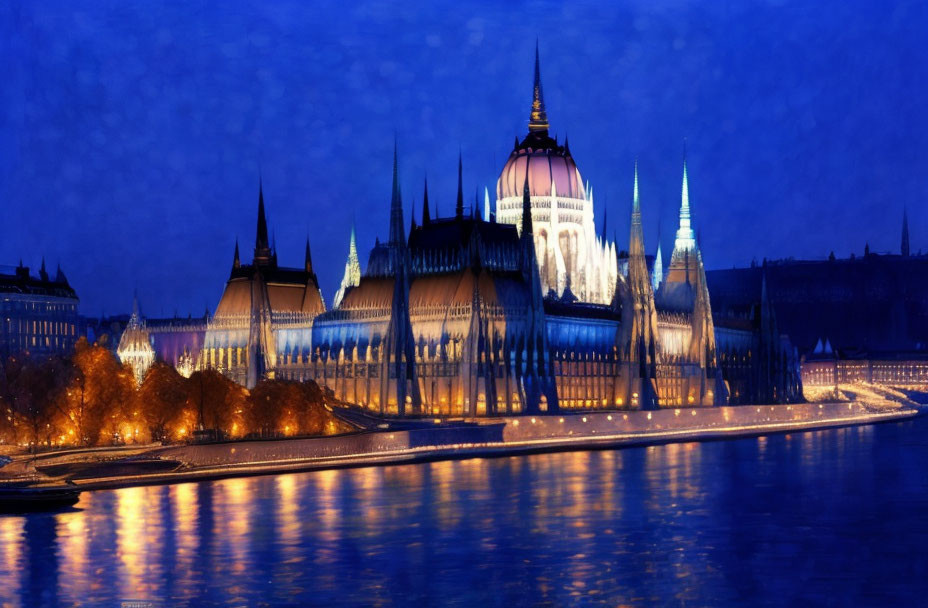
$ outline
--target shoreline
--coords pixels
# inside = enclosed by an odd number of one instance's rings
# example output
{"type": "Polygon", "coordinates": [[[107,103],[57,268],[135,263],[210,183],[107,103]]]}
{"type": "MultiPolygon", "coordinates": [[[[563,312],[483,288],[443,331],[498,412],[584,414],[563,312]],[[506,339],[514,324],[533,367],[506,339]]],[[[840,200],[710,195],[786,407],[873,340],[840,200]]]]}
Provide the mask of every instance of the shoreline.
{"type": "Polygon", "coordinates": [[[42,487],[59,488],[68,483],[80,492],[139,486],[197,482],[238,477],[479,458],[492,458],[552,452],[615,449],[698,441],[714,441],[910,420],[926,412],[922,407],[873,408],[855,402],[830,404],[802,404],[767,406],[737,406],[722,408],[683,408],[654,411],[608,411],[532,417],[524,416],[483,421],[475,427],[445,426],[405,431],[377,430],[348,435],[316,438],[192,445],[154,448],[124,460],[98,464],[109,467],[133,462],[133,458],[181,463],[177,470],[77,479],[66,482],[66,477],[49,479],[42,487]],[[725,420],[735,410],[742,420],[715,426],[686,425],[684,413],[695,419],[698,413],[711,415],[722,410],[725,420]],[[602,427],[618,426],[631,427],[642,425],[647,428],[610,432],[602,427]]]}

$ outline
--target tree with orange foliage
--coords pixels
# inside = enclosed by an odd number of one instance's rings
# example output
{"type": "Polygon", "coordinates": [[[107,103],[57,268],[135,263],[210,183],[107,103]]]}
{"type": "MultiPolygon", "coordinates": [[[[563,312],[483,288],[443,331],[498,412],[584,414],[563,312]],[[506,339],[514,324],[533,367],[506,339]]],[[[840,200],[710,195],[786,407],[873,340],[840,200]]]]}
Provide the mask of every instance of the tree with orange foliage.
{"type": "Polygon", "coordinates": [[[182,419],[184,409],[189,397],[187,380],[180,375],[173,366],[162,362],[155,362],[149,370],[134,396],[134,411],[138,411],[153,441],[163,441],[169,438],[169,426],[177,425],[182,419]]]}
{"type": "Polygon", "coordinates": [[[296,435],[323,435],[349,431],[352,427],[339,420],[325,408],[324,394],[315,382],[309,381],[300,383],[286,380],[263,380],[251,391],[246,412],[246,425],[250,430],[263,436],[296,435]]]}
{"type": "Polygon", "coordinates": [[[129,409],[134,388],[134,380],[131,369],[122,365],[109,349],[98,343],[92,345],[82,337],[75,346],[75,351],[71,359],[72,366],[66,402],[58,408],[68,419],[76,431],[79,445],[92,445],[108,442],[117,437],[125,438],[127,422],[130,428],[138,428],[131,423],[139,421],[130,418],[136,418],[129,409]]]}
{"type": "Polygon", "coordinates": [[[199,430],[219,430],[226,434],[235,434],[233,427],[240,423],[246,393],[244,389],[214,369],[207,369],[194,372],[186,381],[189,407],[196,413],[197,426],[199,430]]]}
{"type": "Polygon", "coordinates": [[[62,370],[66,362],[59,357],[52,357],[38,362],[26,356],[13,361],[13,365],[7,366],[8,396],[10,403],[10,418],[16,433],[15,440],[29,442],[34,452],[41,445],[52,446],[58,429],[53,427],[56,400],[64,387],[62,370]]]}

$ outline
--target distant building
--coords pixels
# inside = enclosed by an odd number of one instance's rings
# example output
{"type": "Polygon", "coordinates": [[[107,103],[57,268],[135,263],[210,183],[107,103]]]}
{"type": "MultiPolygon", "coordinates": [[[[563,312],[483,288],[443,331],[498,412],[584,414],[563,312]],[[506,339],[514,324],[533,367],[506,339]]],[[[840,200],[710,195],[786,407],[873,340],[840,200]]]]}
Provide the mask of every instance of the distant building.
{"type": "Polygon", "coordinates": [[[903,210],[902,231],[899,254],[878,254],[867,249],[864,256],[839,259],[832,254],[827,260],[776,260],[746,268],[710,271],[707,275],[713,309],[731,318],[758,301],[762,283],[767,287],[770,310],[775,309],[778,329],[788,335],[796,347],[801,363],[803,386],[832,386],[836,383],[859,381],[889,384],[923,384],[928,382],[928,256],[911,254],[907,212],[903,210]]]}
{"type": "Polygon", "coordinates": [[[39,273],[32,273],[21,261],[17,267],[0,267],[0,353],[6,355],[24,353],[39,357],[70,352],[79,337],[78,297],[59,266],[53,279],[47,272],[43,258],[39,273]]]}

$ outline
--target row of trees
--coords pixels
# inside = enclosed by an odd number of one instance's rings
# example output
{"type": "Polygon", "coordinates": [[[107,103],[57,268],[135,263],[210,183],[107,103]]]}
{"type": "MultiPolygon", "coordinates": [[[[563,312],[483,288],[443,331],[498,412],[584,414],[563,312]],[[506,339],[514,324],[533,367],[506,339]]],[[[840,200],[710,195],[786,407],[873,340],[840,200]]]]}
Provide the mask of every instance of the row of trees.
{"type": "Polygon", "coordinates": [[[154,363],[141,385],[137,387],[131,368],[122,364],[105,345],[81,339],[70,356],[37,360],[22,356],[12,356],[0,362],[0,406],[4,414],[0,424],[0,442],[35,448],[106,445],[117,443],[146,443],[154,441],[183,441],[192,437],[197,430],[209,429],[231,438],[333,434],[351,430],[325,407],[325,394],[316,384],[265,379],[250,392],[213,370],[196,371],[188,378],[181,376],[170,364],[154,363]]]}

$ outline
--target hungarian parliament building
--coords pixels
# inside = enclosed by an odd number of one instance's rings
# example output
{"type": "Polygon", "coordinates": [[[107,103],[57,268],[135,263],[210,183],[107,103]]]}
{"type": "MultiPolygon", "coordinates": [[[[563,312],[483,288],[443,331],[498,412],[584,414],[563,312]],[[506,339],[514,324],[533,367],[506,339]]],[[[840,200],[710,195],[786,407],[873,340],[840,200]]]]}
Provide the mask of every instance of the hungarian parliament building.
{"type": "Polygon", "coordinates": [[[269,241],[263,193],[259,187],[256,235],[251,263],[244,261],[236,244],[230,275],[214,313],[200,319],[147,323],[135,309],[117,351],[141,376],[155,358],[172,363],[183,373],[212,367],[250,389],[263,378],[311,380],[331,390],[337,400],[360,405],[376,415],[466,417],[599,409],[642,409],[801,400],[799,363],[795,348],[779,330],[764,288],[758,301],[744,309],[713,316],[703,258],[694,230],[684,154],[678,229],[667,267],[658,246],[655,255],[646,255],[636,165],[629,239],[625,249],[596,231],[593,191],[584,181],[567,145],[550,136],[536,51],[533,94],[527,135],[516,143],[500,172],[493,205],[489,197],[465,206],[459,162],[455,215],[440,218],[424,192],[420,223],[405,221],[395,151],[388,232],[373,247],[362,272],[353,230],[343,280],[328,309],[315,275],[308,243],[302,267],[283,267],[269,241]]]}

